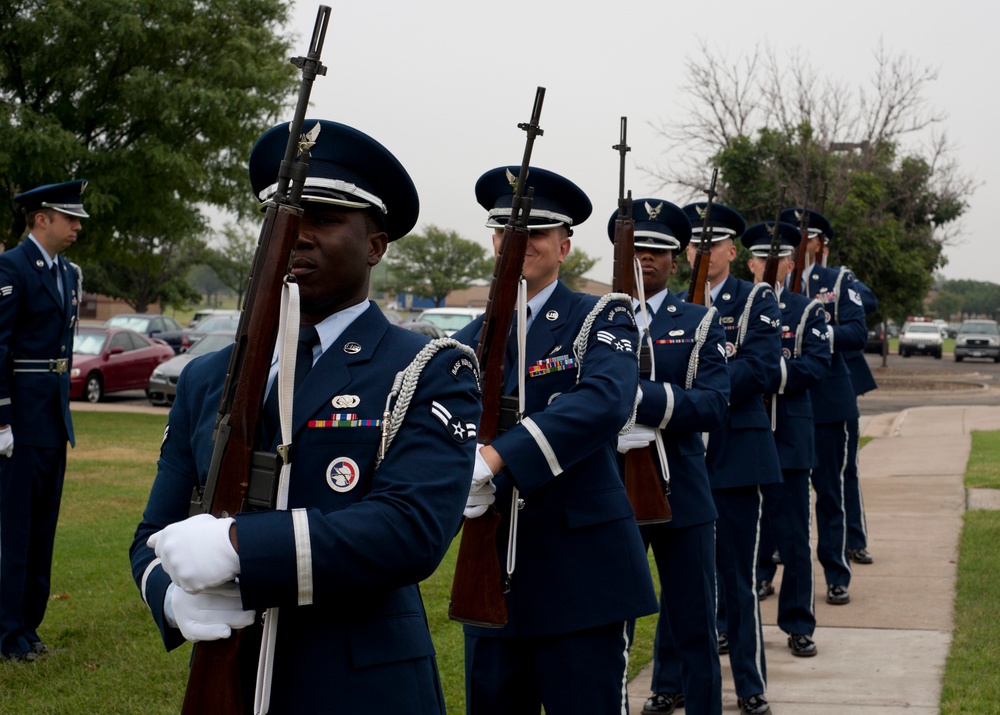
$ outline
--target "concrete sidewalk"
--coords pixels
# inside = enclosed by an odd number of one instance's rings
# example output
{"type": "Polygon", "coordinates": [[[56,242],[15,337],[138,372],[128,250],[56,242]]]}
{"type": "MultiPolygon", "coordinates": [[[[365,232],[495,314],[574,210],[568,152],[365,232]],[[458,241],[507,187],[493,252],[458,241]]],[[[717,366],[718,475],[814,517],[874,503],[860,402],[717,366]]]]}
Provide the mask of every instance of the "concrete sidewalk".
{"type": "MultiPolygon", "coordinates": [[[[835,711],[844,715],[869,715],[905,712],[909,715],[938,713],[942,673],[951,641],[958,541],[968,497],[962,484],[973,430],[1000,430],[1000,407],[922,407],[862,419],[862,434],[877,437],[860,451],[860,469],[873,565],[853,565],[850,605],[828,606],[822,569],[815,563],[817,629],[814,637],[819,651],[815,658],[793,658],[776,623],[777,595],[761,602],[768,681],[767,698],[775,715],[810,715],[835,711]]],[[[652,667],[650,663],[630,685],[630,712],[637,715],[649,695],[652,667]]],[[[722,656],[724,712],[737,711],[728,656],[722,656]]],[[[972,506],[989,505],[990,499],[977,500],[973,494],[972,506]]]]}

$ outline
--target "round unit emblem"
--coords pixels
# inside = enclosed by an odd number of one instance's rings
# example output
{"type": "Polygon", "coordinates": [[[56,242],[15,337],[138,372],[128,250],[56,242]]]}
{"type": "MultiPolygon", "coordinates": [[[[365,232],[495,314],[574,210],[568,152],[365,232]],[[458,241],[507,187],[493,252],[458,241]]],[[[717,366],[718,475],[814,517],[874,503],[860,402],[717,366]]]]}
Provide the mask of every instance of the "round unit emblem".
{"type": "Polygon", "coordinates": [[[352,341],[345,344],[343,348],[344,352],[350,354],[357,354],[362,349],[360,344],[352,341]]]}
{"type": "Polygon", "coordinates": [[[560,316],[556,310],[551,310],[546,313],[546,319],[550,321],[554,321],[560,316]]]}
{"type": "Polygon", "coordinates": [[[326,472],[326,477],[328,484],[334,491],[342,493],[350,491],[356,486],[359,480],[360,471],[357,463],[348,457],[339,457],[332,461],[328,466],[326,472]]]}
{"type": "Polygon", "coordinates": [[[731,358],[735,355],[736,351],[736,346],[731,342],[727,342],[725,348],[726,346],[726,355],[727,359],[731,358]]]}

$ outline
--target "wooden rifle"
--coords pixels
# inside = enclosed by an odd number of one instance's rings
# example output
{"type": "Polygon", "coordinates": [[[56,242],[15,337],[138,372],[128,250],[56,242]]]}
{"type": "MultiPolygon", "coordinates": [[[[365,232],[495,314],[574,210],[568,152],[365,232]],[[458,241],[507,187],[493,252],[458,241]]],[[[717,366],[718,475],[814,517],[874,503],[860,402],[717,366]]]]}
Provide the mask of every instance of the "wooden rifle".
{"type": "MultiPolygon", "coordinates": [[[[626,491],[636,515],[637,522],[641,524],[663,523],[672,520],[672,512],[666,494],[665,484],[656,467],[651,446],[626,451],[624,459],[624,479],[626,491]]],[[[635,292],[634,242],[634,224],[631,192],[625,193],[625,172],[626,154],[630,149],[626,142],[627,128],[627,117],[621,117],[620,143],[613,147],[620,155],[618,212],[614,227],[614,255],[612,291],[632,296],[635,292]]],[[[647,344],[640,339],[640,366],[643,362],[643,350],[647,361],[651,359],[647,344]]]]}
{"type": "MultiPolygon", "coordinates": [[[[487,445],[498,435],[504,386],[504,360],[516,304],[516,298],[530,231],[528,225],[533,193],[527,186],[530,159],[535,137],[544,135],[539,123],[545,88],[538,86],[530,122],[517,125],[526,132],[526,144],[514,191],[510,217],[505,226],[496,261],[477,351],[481,371],[482,413],[478,434],[479,443],[487,445]]],[[[449,618],[463,623],[486,627],[501,627],[507,623],[507,613],[504,578],[501,571],[497,546],[497,533],[501,517],[500,511],[492,504],[484,515],[464,521],[449,605],[449,618]]]]}
{"type": "MultiPolygon", "coordinates": [[[[826,238],[825,234],[821,234],[818,236],[819,244],[818,242],[817,262],[821,265],[826,266],[825,246],[826,238]]],[[[819,213],[823,214],[827,197],[828,184],[824,181],[823,193],[820,200],[819,213]]]]}
{"type": "Polygon", "coordinates": [[[712,239],[712,231],[710,221],[710,216],[714,198],[718,193],[715,191],[718,173],[718,167],[714,168],[710,187],[705,192],[708,196],[704,214],[701,234],[691,273],[691,278],[687,293],[687,302],[706,306],[708,294],[707,287],[709,266],[711,257],[712,239]]]}
{"type": "Polygon", "coordinates": [[[778,229],[787,186],[782,186],[778,200],[775,218],[771,231],[771,238],[767,260],[763,276],[763,281],[777,290],[777,275],[779,256],[781,249],[781,241],[778,229]]]}
{"type": "MultiPolygon", "coordinates": [[[[307,56],[290,60],[302,71],[302,81],[284,158],[280,166],[277,191],[267,206],[254,257],[245,300],[228,369],[214,431],[214,449],[204,490],[196,489],[192,497],[191,514],[209,513],[222,518],[245,510],[258,490],[258,506],[267,508],[276,489],[280,462],[277,455],[260,451],[258,423],[278,329],[282,285],[298,235],[302,209],[299,203],[308,168],[308,144],[300,138],[314,78],[327,72],[320,59],[331,8],[320,5],[307,56]]],[[[229,639],[201,642],[195,645],[182,714],[241,715],[250,709],[243,696],[253,692],[253,681],[245,682],[243,676],[249,669],[255,676],[255,668],[242,667],[255,647],[249,634],[244,643],[243,632],[237,629],[229,639]]]]}
{"type": "Polygon", "coordinates": [[[789,283],[789,289],[794,293],[803,293],[804,289],[802,282],[802,277],[805,270],[809,236],[808,234],[809,214],[806,201],[804,201],[799,224],[801,236],[800,243],[797,249],[789,283]]]}

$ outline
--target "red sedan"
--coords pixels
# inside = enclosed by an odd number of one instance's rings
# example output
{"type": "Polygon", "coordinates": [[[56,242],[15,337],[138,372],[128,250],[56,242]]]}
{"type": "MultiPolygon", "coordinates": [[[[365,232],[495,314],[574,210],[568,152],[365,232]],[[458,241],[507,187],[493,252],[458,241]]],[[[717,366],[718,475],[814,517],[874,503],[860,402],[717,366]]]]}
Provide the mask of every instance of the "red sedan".
{"type": "Polygon", "coordinates": [[[74,399],[84,399],[94,403],[99,402],[106,393],[146,388],[151,373],[156,366],[174,356],[173,349],[163,342],[125,328],[80,328],[74,340],[70,395],[74,399]]]}

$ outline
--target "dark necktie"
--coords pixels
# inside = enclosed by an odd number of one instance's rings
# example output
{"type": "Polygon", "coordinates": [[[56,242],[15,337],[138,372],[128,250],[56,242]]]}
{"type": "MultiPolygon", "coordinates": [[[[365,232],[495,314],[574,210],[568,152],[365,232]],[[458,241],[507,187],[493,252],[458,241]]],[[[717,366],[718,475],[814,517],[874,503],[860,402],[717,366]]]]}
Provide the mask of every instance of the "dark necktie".
{"type": "Polygon", "coordinates": [[[51,267],[51,274],[55,283],[58,292],[61,298],[63,298],[63,292],[58,269],[58,263],[54,261],[51,267]]]}
{"type": "MultiPolygon", "coordinates": [[[[314,326],[302,326],[299,335],[296,355],[294,381],[294,392],[297,393],[300,386],[313,366],[313,349],[319,340],[318,332],[314,326]]],[[[268,449],[280,433],[278,387],[276,376],[264,405],[263,442],[262,446],[268,449]]]]}

